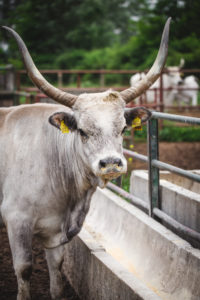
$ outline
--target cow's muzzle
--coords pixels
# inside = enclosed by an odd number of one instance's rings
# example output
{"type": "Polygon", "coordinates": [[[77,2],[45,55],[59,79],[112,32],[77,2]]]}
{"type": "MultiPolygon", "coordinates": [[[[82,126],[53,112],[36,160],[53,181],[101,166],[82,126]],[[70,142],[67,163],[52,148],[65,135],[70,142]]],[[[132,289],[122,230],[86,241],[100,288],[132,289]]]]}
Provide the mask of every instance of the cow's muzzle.
{"type": "Polygon", "coordinates": [[[119,158],[107,158],[99,161],[99,174],[102,178],[110,180],[116,178],[120,176],[121,174],[126,172],[126,169],[124,168],[122,160],[119,158]]]}

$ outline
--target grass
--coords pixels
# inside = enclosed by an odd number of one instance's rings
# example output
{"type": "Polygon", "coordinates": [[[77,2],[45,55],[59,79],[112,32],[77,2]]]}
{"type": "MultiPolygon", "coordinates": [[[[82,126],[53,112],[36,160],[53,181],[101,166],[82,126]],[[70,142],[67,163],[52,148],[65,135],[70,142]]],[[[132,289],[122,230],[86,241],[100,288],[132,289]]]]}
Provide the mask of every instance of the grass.
{"type": "MultiPolygon", "coordinates": [[[[200,142],[200,126],[180,126],[172,125],[172,122],[169,126],[169,121],[168,123],[167,121],[163,123],[163,128],[159,130],[159,141],[172,142],[200,142]]],[[[134,141],[137,142],[146,142],[147,138],[147,130],[146,126],[143,126],[143,130],[141,131],[135,131],[134,136],[134,141]]]]}

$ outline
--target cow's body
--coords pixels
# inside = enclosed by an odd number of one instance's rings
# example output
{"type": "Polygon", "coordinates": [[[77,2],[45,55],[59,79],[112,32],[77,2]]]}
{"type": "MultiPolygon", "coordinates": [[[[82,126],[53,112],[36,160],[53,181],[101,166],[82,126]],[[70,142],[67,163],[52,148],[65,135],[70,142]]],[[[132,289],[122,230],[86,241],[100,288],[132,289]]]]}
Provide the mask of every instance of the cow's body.
{"type": "MultiPolygon", "coordinates": [[[[183,81],[180,75],[180,67],[167,67],[168,73],[164,73],[162,76],[162,86],[164,90],[163,91],[163,101],[165,105],[172,105],[176,99],[176,97],[178,92],[177,88],[178,89],[183,82],[183,81]]],[[[153,103],[157,98],[158,102],[160,98],[160,79],[158,79],[151,87],[151,89],[146,92],[145,95],[142,96],[142,100],[147,103],[153,103]]],[[[145,78],[145,73],[136,73],[131,77],[130,81],[130,85],[133,86],[140,80],[144,78],[145,78]]],[[[137,98],[136,101],[137,105],[139,102],[139,98],[137,98]]]]}
{"type": "Polygon", "coordinates": [[[184,103],[188,105],[196,106],[198,103],[198,99],[199,85],[196,77],[192,75],[185,77],[182,84],[181,85],[176,97],[179,105],[183,102],[184,103]]]}
{"type": "Polygon", "coordinates": [[[46,104],[22,105],[17,107],[5,108],[0,108],[0,170],[0,213],[7,228],[12,252],[15,271],[18,279],[18,299],[29,299],[29,280],[32,264],[31,251],[32,235],[36,236],[46,250],[46,254],[51,280],[51,294],[53,299],[62,299],[63,289],[60,267],[63,257],[63,249],[62,245],[70,241],[80,230],[88,210],[92,195],[98,186],[103,188],[109,178],[115,178],[126,171],[126,162],[122,152],[122,131],[125,125],[124,110],[124,102],[116,92],[109,91],[104,93],[80,96],[73,110],[62,105],[46,104]],[[63,133],[48,122],[50,117],[58,117],[64,113],[68,116],[76,116],[77,126],[83,128],[90,136],[89,141],[82,137],[79,131],[71,128],[69,133],[63,133]],[[106,158],[109,157],[109,165],[105,168],[98,164],[106,158]],[[111,162],[116,156],[122,166],[111,162]],[[105,173],[106,168],[110,168],[109,173],[105,173]]]}
{"type": "Polygon", "coordinates": [[[89,201],[86,200],[89,194],[91,196],[98,183],[93,179],[92,184],[89,179],[89,172],[86,167],[87,163],[87,158],[81,156],[81,145],[74,138],[75,133],[63,134],[49,124],[48,119],[50,115],[58,111],[65,111],[69,113],[70,109],[59,105],[51,105],[39,104],[37,105],[23,106],[1,109],[0,116],[3,125],[0,129],[0,143],[1,171],[0,185],[1,189],[1,212],[6,224],[9,220],[13,220],[15,214],[17,219],[15,222],[21,221],[24,217],[29,219],[34,234],[39,236],[45,248],[54,247],[60,245],[62,239],[66,239],[67,230],[74,230],[74,234],[81,227],[76,225],[83,222],[84,212],[87,212],[89,201]]]}
{"type": "Polygon", "coordinates": [[[146,108],[134,108],[125,110],[125,105],[145,91],[160,75],[166,61],[170,19],[166,23],[157,57],[151,69],[144,79],[135,87],[127,89],[119,93],[110,90],[102,93],[84,94],[77,96],[61,91],[46,81],[34,64],[30,55],[23,41],[15,31],[7,27],[3,27],[13,35],[17,42],[30,78],[48,97],[63,105],[38,104],[0,109],[0,212],[7,229],[13,260],[14,267],[18,283],[18,291],[17,300],[30,300],[30,279],[32,264],[32,239],[33,235],[37,236],[45,249],[50,276],[50,289],[52,299],[58,300],[63,299],[63,286],[61,272],[63,257],[63,244],[68,243],[80,230],[88,210],[92,195],[98,186],[103,188],[109,179],[116,178],[127,171],[127,164],[123,154],[123,132],[127,126],[131,126],[134,119],[139,117],[143,123],[150,118],[151,114],[146,108]]]}

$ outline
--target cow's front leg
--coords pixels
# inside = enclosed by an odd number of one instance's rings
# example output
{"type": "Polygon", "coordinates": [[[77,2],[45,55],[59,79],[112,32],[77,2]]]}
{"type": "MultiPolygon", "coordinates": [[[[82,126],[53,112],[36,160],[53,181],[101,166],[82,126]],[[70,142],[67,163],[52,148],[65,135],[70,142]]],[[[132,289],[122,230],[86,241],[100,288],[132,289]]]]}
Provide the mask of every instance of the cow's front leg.
{"type": "Polygon", "coordinates": [[[27,300],[31,299],[30,294],[30,278],[32,271],[32,230],[30,225],[27,220],[23,220],[20,217],[15,220],[13,219],[7,223],[7,227],[9,240],[13,259],[13,263],[16,276],[17,276],[18,288],[17,300],[27,300]]]}
{"type": "Polygon", "coordinates": [[[50,288],[51,296],[53,300],[58,300],[63,299],[64,295],[64,284],[62,278],[61,270],[64,256],[64,245],[63,247],[62,245],[55,248],[49,249],[45,249],[47,262],[49,271],[50,279],[50,288]]]}

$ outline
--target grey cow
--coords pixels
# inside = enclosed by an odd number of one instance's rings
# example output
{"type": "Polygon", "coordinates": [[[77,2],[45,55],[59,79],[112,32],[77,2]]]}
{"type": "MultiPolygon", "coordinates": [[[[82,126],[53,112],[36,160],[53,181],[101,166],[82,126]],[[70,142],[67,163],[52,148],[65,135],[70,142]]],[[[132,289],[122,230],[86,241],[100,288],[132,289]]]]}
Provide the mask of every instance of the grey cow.
{"type": "Polygon", "coordinates": [[[90,205],[91,198],[97,187],[103,188],[110,179],[115,178],[126,172],[127,166],[122,147],[122,136],[124,129],[132,124],[132,120],[138,115],[144,123],[152,114],[144,108],[136,108],[125,110],[125,104],[137,97],[148,88],[159,76],[164,66],[167,54],[169,26],[170,20],[168,20],[165,26],[158,55],[152,67],[147,76],[134,86],[119,93],[111,90],[102,93],[92,94],[83,94],[78,97],[60,90],[54,87],[46,81],[35,66],[24,43],[17,33],[8,27],[3,27],[13,35],[17,42],[29,76],[38,88],[42,90],[45,94],[59,103],[58,105],[42,104],[26,105],[0,109],[0,203],[1,221],[6,225],[13,258],[13,262],[18,284],[18,291],[17,300],[26,300],[30,299],[29,285],[32,266],[32,237],[36,235],[45,249],[50,276],[50,289],[52,299],[61,299],[63,295],[63,285],[61,277],[61,269],[64,244],[69,242],[80,231],[90,205]],[[60,130],[63,126],[69,129],[69,133],[64,133],[60,130]]]}

